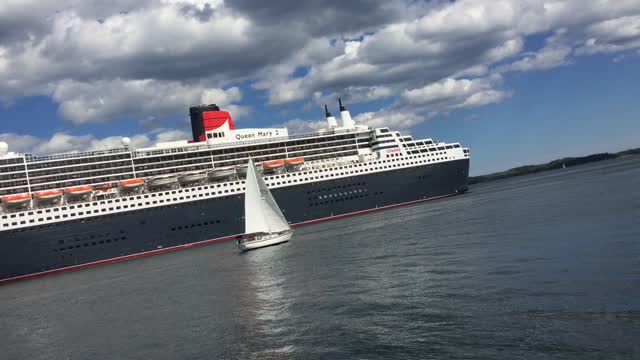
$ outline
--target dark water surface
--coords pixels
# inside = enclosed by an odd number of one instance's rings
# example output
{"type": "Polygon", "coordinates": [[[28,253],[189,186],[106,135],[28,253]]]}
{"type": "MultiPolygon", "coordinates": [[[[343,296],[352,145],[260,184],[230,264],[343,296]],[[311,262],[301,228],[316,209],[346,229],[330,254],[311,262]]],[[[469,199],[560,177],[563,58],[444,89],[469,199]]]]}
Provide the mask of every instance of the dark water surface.
{"type": "Polygon", "coordinates": [[[640,358],[640,157],[631,157],[473,186],[467,195],[298,228],[291,243],[241,254],[228,242],[0,286],[0,358],[5,359],[68,359],[361,358],[497,358],[504,359],[577,358],[620,359],[640,358]]]}

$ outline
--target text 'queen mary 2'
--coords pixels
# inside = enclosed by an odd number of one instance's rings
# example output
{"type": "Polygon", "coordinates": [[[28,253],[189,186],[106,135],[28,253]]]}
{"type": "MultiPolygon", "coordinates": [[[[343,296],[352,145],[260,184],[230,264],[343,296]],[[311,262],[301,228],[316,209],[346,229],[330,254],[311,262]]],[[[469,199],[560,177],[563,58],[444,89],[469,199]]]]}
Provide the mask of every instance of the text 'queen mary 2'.
{"type": "Polygon", "coordinates": [[[290,136],[286,128],[236,129],[230,114],[214,105],[190,107],[193,140],[160,143],[148,148],[134,148],[127,138],[123,138],[122,147],[110,150],[40,156],[8,152],[8,145],[0,142],[0,283],[98,264],[111,262],[234,238],[244,231],[243,202],[246,168],[249,157],[253,159],[286,218],[293,226],[307,224],[462,193],[467,190],[470,151],[456,143],[439,142],[431,139],[416,140],[387,128],[373,128],[355,123],[346,109],[340,105],[341,122],[326,111],[327,128],[314,133],[290,136]]]}

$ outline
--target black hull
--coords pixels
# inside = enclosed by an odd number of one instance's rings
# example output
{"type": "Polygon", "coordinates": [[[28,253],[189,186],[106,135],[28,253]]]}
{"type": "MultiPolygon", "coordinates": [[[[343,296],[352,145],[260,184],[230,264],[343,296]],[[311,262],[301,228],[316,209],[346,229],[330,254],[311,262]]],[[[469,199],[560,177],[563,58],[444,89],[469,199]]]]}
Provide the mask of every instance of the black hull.
{"type": "MultiPolygon", "coordinates": [[[[189,246],[236,238],[244,230],[243,209],[243,196],[232,196],[133,211],[121,214],[89,218],[9,231],[0,232],[0,282],[39,275],[96,264],[128,259],[139,256],[172,250],[189,246]]],[[[462,193],[467,190],[469,159],[464,159],[435,164],[286,187],[272,190],[273,195],[290,223],[300,225],[402,204],[462,193]]]]}

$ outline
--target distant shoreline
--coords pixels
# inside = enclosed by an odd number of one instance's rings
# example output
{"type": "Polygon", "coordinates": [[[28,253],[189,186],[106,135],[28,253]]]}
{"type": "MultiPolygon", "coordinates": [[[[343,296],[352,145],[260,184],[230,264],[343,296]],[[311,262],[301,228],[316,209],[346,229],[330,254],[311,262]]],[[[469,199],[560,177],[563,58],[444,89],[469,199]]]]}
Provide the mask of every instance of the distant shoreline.
{"type": "Polygon", "coordinates": [[[527,165],[514,168],[504,171],[485,175],[470,177],[468,180],[470,185],[490,181],[539,172],[562,168],[564,166],[569,167],[594,162],[622,157],[622,156],[635,155],[640,155],[640,148],[635,148],[615,153],[601,153],[580,157],[569,157],[551,161],[545,164],[531,165],[527,165]]]}

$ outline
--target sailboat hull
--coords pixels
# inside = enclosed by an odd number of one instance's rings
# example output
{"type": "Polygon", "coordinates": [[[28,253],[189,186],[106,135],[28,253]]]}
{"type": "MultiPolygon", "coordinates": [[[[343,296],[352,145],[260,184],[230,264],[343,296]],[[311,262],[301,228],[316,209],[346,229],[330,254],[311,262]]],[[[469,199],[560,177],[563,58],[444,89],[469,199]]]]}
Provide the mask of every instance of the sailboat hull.
{"type": "Polygon", "coordinates": [[[258,239],[249,241],[244,237],[238,240],[237,245],[238,249],[242,251],[246,251],[287,242],[290,240],[293,234],[293,230],[290,230],[283,233],[271,234],[266,234],[258,239]]]}

